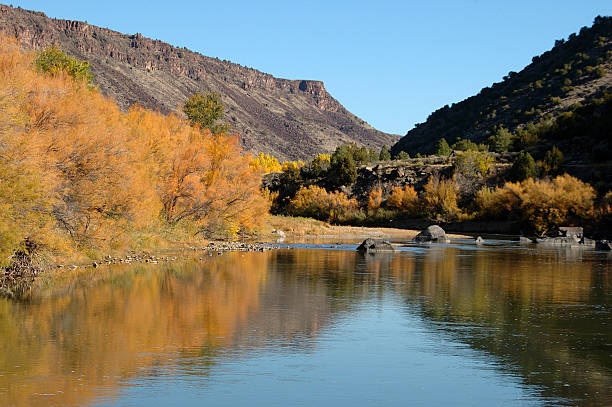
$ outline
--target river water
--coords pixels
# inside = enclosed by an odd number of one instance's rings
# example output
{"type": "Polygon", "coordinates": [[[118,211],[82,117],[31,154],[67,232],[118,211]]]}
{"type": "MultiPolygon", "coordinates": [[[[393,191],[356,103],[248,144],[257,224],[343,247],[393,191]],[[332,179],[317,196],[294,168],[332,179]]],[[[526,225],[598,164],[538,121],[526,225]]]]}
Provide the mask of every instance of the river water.
{"type": "Polygon", "coordinates": [[[179,264],[104,267],[65,276],[63,280],[41,284],[27,301],[0,299],[0,406],[401,406],[522,406],[563,405],[612,406],[612,254],[590,250],[539,249],[501,240],[489,240],[483,247],[466,240],[454,240],[451,244],[407,245],[394,253],[363,256],[355,252],[356,244],[294,244],[282,249],[260,253],[233,253],[184,261],[179,264]]]}

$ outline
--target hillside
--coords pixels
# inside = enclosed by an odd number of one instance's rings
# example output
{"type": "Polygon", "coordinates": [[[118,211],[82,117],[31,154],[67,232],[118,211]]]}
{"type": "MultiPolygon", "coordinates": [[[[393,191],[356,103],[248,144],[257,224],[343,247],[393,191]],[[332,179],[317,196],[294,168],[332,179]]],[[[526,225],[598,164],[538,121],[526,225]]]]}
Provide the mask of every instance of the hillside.
{"type": "Polygon", "coordinates": [[[206,56],[156,40],[146,38],[139,34],[129,35],[98,27],[82,22],[48,18],[46,14],[0,5],[0,29],[10,36],[17,37],[24,46],[36,49],[56,44],[69,55],[90,61],[97,85],[104,94],[115,99],[124,111],[134,104],[165,113],[176,110],[192,93],[211,91],[220,93],[226,108],[225,119],[239,134],[242,147],[255,153],[261,151],[270,153],[282,160],[312,158],[316,153],[332,151],[339,144],[353,142],[379,148],[383,144],[392,145],[399,137],[376,130],[347,110],[325,90],[321,81],[280,79],[253,69],[206,56]]]}
{"type": "MultiPolygon", "coordinates": [[[[558,40],[553,49],[533,58],[532,63],[518,73],[512,71],[501,81],[483,89],[477,94],[451,106],[446,105],[431,114],[425,122],[417,125],[411,130],[392,148],[392,152],[406,151],[411,154],[420,153],[433,153],[438,140],[444,138],[451,144],[461,137],[478,143],[486,140],[495,130],[496,126],[503,126],[512,132],[525,128],[531,123],[550,121],[564,112],[575,110],[579,103],[586,104],[595,99],[602,97],[606,91],[612,89],[612,17],[597,17],[592,27],[583,27],[578,34],[571,34],[567,40],[558,40]]],[[[565,140],[566,148],[562,149],[568,158],[575,160],[581,158],[590,161],[588,154],[607,147],[594,144],[575,152],[571,140],[565,140]]],[[[557,139],[540,140],[540,150],[557,143],[557,139]]],[[[600,139],[609,139],[612,134],[600,135],[600,139]]]]}

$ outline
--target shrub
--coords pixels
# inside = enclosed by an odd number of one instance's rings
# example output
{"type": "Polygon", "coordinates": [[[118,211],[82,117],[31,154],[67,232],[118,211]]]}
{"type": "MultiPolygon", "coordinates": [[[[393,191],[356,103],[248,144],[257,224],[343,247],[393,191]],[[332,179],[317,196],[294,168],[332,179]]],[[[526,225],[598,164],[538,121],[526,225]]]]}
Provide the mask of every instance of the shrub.
{"type": "Polygon", "coordinates": [[[441,178],[437,177],[431,177],[425,187],[421,198],[421,202],[424,212],[428,214],[432,217],[441,220],[450,220],[455,218],[459,215],[460,211],[457,204],[457,195],[458,189],[454,179],[447,179],[441,178]]]}
{"type": "Polygon", "coordinates": [[[368,196],[368,201],[367,208],[370,210],[375,210],[379,209],[381,205],[383,200],[382,197],[382,189],[378,188],[376,188],[371,190],[368,196]]]}
{"type": "Polygon", "coordinates": [[[401,151],[393,158],[396,160],[406,160],[410,158],[410,156],[407,152],[403,151],[401,151]]]}
{"type": "Polygon", "coordinates": [[[418,213],[419,205],[418,195],[412,186],[406,185],[404,187],[396,186],[392,187],[391,193],[387,201],[387,205],[400,211],[405,212],[410,215],[415,215],[418,213]]]}
{"type": "Polygon", "coordinates": [[[494,189],[485,188],[477,193],[475,201],[480,216],[484,218],[501,219],[513,219],[522,221],[526,226],[538,233],[544,233],[552,228],[564,225],[578,225],[593,214],[593,204],[595,196],[595,191],[591,186],[571,176],[564,174],[551,180],[535,180],[531,178],[519,183],[507,183],[502,187],[494,189]]]}
{"type": "Polygon", "coordinates": [[[86,61],[82,61],[66,55],[56,46],[52,46],[38,53],[33,62],[34,67],[40,72],[46,73],[55,76],[61,73],[64,73],[69,75],[77,81],[84,81],[90,86],[92,86],[93,76],[90,71],[90,63],[86,61]]]}
{"type": "Polygon", "coordinates": [[[356,164],[352,154],[349,149],[342,148],[338,147],[332,155],[328,174],[331,182],[337,186],[349,185],[355,182],[357,177],[356,164]]]}
{"type": "Polygon", "coordinates": [[[492,151],[500,153],[507,152],[511,144],[511,133],[507,129],[501,126],[495,130],[495,134],[488,139],[488,143],[491,150],[492,151]]]}
{"type": "Polygon", "coordinates": [[[467,177],[477,177],[486,175],[494,161],[492,157],[489,154],[477,151],[468,150],[458,153],[456,159],[454,160],[453,167],[455,173],[467,177]]]}
{"type": "Polygon", "coordinates": [[[543,173],[553,175],[558,174],[560,168],[563,164],[564,158],[562,152],[554,145],[553,148],[545,153],[545,155],[542,167],[543,173]]]}
{"type": "Polygon", "coordinates": [[[536,165],[534,160],[532,156],[527,152],[521,152],[511,167],[509,175],[512,180],[517,181],[522,181],[529,178],[536,176],[536,165]]]}
{"type": "Polygon", "coordinates": [[[445,138],[442,138],[438,140],[436,147],[436,155],[443,156],[449,156],[452,152],[452,151],[445,138]]]}
{"type": "Polygon", "coordinates": [[[379,160],[382,161],[387,161],[391,160],[391,154],[387,146],[385,145],[384,144],[381,148],[379,155],[379,160]]]}
{"type": "Polygon", "coordinates": [[[343,192],[328,192],[323,188],[313,185],[306,187],[301,187],[291,201],[288,208],[288,213],[293,216],[303,216],[331,222],[345,222],[355,215],[359,206],[355,199],[349,199],[343,192]]]}
{"type": "Polygon", "coordinates": [[[278,160],[274,157],[269,154],[265,154],[261,151],[257,156],[253,158],[250,164],[252,168],[265,174],[273,172],[280,172],[282,168],[278,160]]]}
{"type": "Polygon", "coordinates": [[[204,95],[197,93],[191,96],[185,103],[183,107],[183,111],[192,125],[197,125],[204,129],[210,129],[213,133],[217,133],[227,131],[226,126],[214,124],[223,116],[224,110],[224,106],[220,98],[219,94],[210,92],[204,95]]]}

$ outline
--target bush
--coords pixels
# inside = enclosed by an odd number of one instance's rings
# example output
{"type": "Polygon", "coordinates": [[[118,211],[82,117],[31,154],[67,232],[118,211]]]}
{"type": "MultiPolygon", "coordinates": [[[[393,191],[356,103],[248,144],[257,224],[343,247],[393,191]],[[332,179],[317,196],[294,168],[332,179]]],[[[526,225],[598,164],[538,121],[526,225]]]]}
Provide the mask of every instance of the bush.
{"type": "Polygon", "coordinates": [[[376,188],[371,190],[368,196],[368,202],[367,206],[368,210],[375,210],[379,209],[381,205],[383,200],[382,197],[382,189],[378,188],[376,188]]]}
{"type": "Polygon", "coordinates": [[[261,151],[257,156],[253,158],[250,164],[253,169],[260,171],[266,174],[273,172],[280,172],[282,168],[278,160],[274,157],[269,154],[265,154],[261,151]]]}
{"type": "Polygon", "coordinates": [[[545,153],[544,161],[543,162],[542,169],[545,174],[554,175],[558,174],[561,166],[563,165],[564,158],[562,152],[554,145],[553,148],[545,153]]]}
{"type": "Polygon", "coordinates": [[[463,152],[458,153],[453,165],[454,173],[467,177],[478,177],[486,175],[494,161],[494,160],[489,154],[477,151],[468,150],[463,152]]]}
{"type": "Polygon", "coordinates": [[[443,156],[449,156],[452,152],[452,151],[445,138],[442,138],[438,140],[436,147],[436,155],[443,156]]]}
{"type": "Polygon", "coordinates": [[[456,218],[460,213],[457,203],[457,195],[458,189],[454,179],[447,179],[436,177],[430,177],[429,182],[425,185],[421,200],[423,211],[428,214],[433,218],[440,220],[451,220],[456,218]]]}
{"type": "Polygon", "coordinates": [[[507,129],[502,126],[496,129],[495,134],[488,139],[488,143],[491,150],[495,152],[502,153],[507,152],[512,142],[511,137],[511,133],[507,129]]]}
{"type": "Polygon", "coordinates": [[[417,193],[412,186],[406,185],[404,187],[396,186],[392,187],[391,193],[387,201],[387,205],[392,208],[396,209],[409,215],[414,215],[418,214],[419,208],[419,202],[417,193]]]}
{"type": "Polygon", "coordinates": [[[385,145],[384,144],[381,148],[379,155],[379,160],[382,161],[387,161],[391,160],[391,154],[387,146],[385,145]]]}
{"type": "Polygon", "coordinates": [[[509,219],[520,220],[530,229],[541,234],[556,227],[565,225],[574,226],[579,225],[585,220],[593,215],[593,208],[595,192],[591,186],[566,174],[557,177],[552,180],[535,180],[531,178],[519,183],[507,183],[502,187],[494,189],[485,188],[477,193],[475,201],[480,217],[494,219],[509,219]]]}
{"type": "Polygon", "coordinates": [[[355,216],[358,209],[358,202],[354,199],[349,199],[343,192],[328,192],[323,188],[313,185],[306,187],[301,187],[291,201],[288,208],[288,213],[293,216],[303,216],[331,222],[345,222],[355,216]]]}
{"type": "Polygon", "coordinates": [[[218,133],[227,131],[227,126],[214,124],[223,116],[224,110],[224,106],[220,98],[219,94],[210,92],[205,95],[198,93],[191,96],[185,103],[183,107],[183,111],[192,125],[197,125],[204,129],[209,129],[214,133],[218,133]]]}
{"type": "Polygon", "coordinates": [[[353,155],[349,149],[339,147],[332,155],[328,174],[331,182],[338,187],[340,186],[353,184],[356,180],[357,176],[356,164],[353,155]]]}
{"type": "Polygon", "coordinates": [[[410,156],[407,152],[403,151],[401,151],[393,158],[396,160],[406,160],[410,158],[410,156]]]}
{"type": "Polygon", "coordinates": [[[525,152],[521,152],[511,167],[509,175],[511,180],[516,181],[522,181],[535,176],[536,174],[536,166],[535,162],[533,158],[529,153],[525,152]]]}
{"type": "Polygon", "coordinates": [[[64,73],[69,75],[77,81],[84,81],[90,86],[92,86],[93,76],[90,71],[90,63],[86,61],[82,61],[64,54],[56,45],[39,52],[33,62],[34,67],[40,72],[46,73],[55,76],[61,73],[64,73]]]}

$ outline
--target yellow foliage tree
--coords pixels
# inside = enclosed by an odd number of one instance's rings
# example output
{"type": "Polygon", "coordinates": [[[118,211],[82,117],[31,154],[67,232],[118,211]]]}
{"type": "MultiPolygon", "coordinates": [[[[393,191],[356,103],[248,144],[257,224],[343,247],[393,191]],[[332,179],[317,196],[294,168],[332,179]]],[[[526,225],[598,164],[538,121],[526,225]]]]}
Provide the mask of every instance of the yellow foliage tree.
{"type": "Polygon", "coordinates": [[[261,171],[265,174],[275,172],[280,172],[282,169],[282,167],[277,159],[271,155],[261,152],[255,157],[254,157],[250,163],[251,167],[257,170],[261,171]]]}
{"type": "Polygon", "coordinates": [[[432,176],[428,181],[424,188],[422,196],[422,203],[424,211],[431,216],[441,220],[450,220],[456,218],[460,213],[457,202],[457,195],[458,189],[454,179],[448,179],[432,176]]]}
{"type": "Polygon", "coordinates": [[[368,198],[368,202],[367,206],[369,210],[375,210],[379,209],[383,201],[382,196],[382,189],[378,188],[375,188],[370,191],[368,198]]]}
{"type": "Polygon", "coordinates": [[[387,202],[387,205],[398,210],[412,214],[416,214],[418,211],[419,202],[417,193],[412,186],[406,185],[404,187],[398,186],[392,187],[391,193],[387,202]]]}
{"type": "Polygon", "coordinates": [[[354,199],[349,199],[343,192],[327,192],[325,189],[314,185],[307,187],[301,187],[290,202],[288,209],[289,213],[294,216],[304,216],[332,222],[344,222],[352,218],[358,209],[358,202],[354,199]]]}
{"type": "Polygon", "coordinates": [[[595,191],[591,186],[565,173],[551,180],[535,180],[531,178],[519,183],[507,183],[502,187],[494,189],[484,189],[478,192],[475,202],[482,217],[516,219],[524,222],[540,234],[556,226],[569,225],[578,225],[583,220],[593,215],[595,191]]]}

